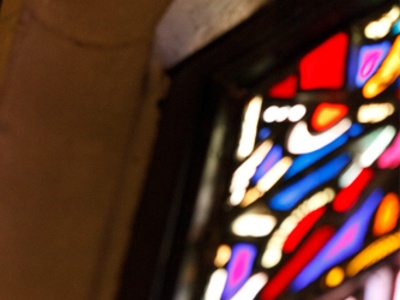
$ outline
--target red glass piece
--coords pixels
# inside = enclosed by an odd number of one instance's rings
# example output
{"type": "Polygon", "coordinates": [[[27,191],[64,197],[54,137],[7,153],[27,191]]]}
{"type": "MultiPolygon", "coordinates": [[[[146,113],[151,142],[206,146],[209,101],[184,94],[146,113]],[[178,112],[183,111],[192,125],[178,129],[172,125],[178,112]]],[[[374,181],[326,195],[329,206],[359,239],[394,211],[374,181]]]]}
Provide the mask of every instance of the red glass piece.
{"type": "Polygon", "coordinates": [[[305,241],[305,242],[295,255],[281,269],[267,284],[261,294],[261,300],[272,300],[277,298],[287,287],[297,275],[311,260],[325,244],[334,234],[334,229],[330,226],[325,226],[320,228],[311,235],[309,239],[305,241]]]}
{"type": "Polygon", "coordinates": [[[325,206],[315,210],[311,212],[307,215],[299,222],[294,230],[290,233],[285,242],[283,248],[283,252],[288,253],[292,252],[317,221],[326,211],[325,206]]]}
{"type": "Polygon", "coordinates": [[[300,88],[304,90],[319,89],[337,89],[341,88],[344,82],[345,64],[347,50],[348,38],[347,34],[342,32],[335,35],[327,40],[303,57],[303,58],[300,62],[300,88]]]}
{"type": "Polygon", "coordinates": [[[330,128],[341,120],[348,112],[348,108],[345,104],[327,103],[322,103],[317,106],[313,114],[311,121],[311,125],[315,131],[323,131],[330,128]]]}
{"type": "Polygon", "coordinates": [[[268,93],[270,97],[287,99],[295,97],[297,89],[297,78],[295,75],[291,75],[279,82],[269,89],[268,93]]]}
{"type": "Polygon", "coordinates": [[[357,201],[361,193],[371,179],[373,175],[373,171],[370,169],[363,169],[356,179],[348,186],[344,188],[338,193],[333,202],[333,209],[338,212],[345,212],[351,208],[357,201]]]}

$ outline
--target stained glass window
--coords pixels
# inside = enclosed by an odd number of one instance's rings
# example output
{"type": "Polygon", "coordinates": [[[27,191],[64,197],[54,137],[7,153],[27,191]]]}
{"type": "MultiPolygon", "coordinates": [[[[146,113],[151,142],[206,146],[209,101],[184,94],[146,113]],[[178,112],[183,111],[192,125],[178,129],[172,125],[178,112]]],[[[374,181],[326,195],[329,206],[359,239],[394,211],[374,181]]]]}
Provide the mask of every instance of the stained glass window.
{"type": "Polygon", "coordinates": [[[259,299],[263,300],[288,299],[398,300],[400,296],[399,250],[400,246],[399,217],[400,210],[399,189],[400,144],[399,119],[400,31],[400,7],[395,6],[386,13],[357,23],[333,34],[299,59],[287,74],[265,89],[263,93],[254,96],[245,107],[236,156],[236,168],[232,175],[226,201],[227,207],[221,214],[222,228],[215,254],[214,266],[207,278],[208,282],[203,290],[204,299],[259,299]]]}

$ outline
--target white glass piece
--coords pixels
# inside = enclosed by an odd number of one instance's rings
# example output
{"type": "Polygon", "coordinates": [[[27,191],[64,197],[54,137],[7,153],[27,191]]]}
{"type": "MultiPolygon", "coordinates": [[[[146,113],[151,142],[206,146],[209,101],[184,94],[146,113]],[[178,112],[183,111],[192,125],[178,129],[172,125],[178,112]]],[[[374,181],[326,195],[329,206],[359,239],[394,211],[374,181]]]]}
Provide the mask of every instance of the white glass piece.
{"type": "Polygon", "coordinates": [[[303,154],[311,152],[319,149],[325,146],[333,141],[348,130],[352,123],[347,117],[329,129],[321,133],[315,134],[311,134],[309,130],[306,122],[302,121],[295,124],[289,134],[287,142],[287,149],[290,153],[295,154],[303,154]]]}
{"type": "Polygon", "coordinates": [[[251,300],[255,298],[259,292],[267,282],[268,281],[268,277],[265,273],[261,272],[254,275],[248,279],[248,280],[243,286],[231,299],[232,300],[251,300]]]}
{"type": "Polygon", "coordinates": [[[392,285],[393,275],[391,269],[388,267],[384,267],[374,272],[369,276],[365,285],[364,296],[364,300],[390,300],[392,292],[392,285]]]}
{"type": "Polygon", "coordinates": [[[249,103],[245,111],[244,119],[242,123],[241,138],[240,136],[239,145],[237,151],[237,159],[241,160],[247,157],[254,150],[254,146],[257,134],[257,128],[258,122],[260,115],[262,103],[262,96],[255,96],[249,103]]]}
{"type": "Polygon", "coordinates": [[[260,237],[267,236],[272,230],[275,226],[277,221],[275,217],[271,215],[253,214],[248,213],[238,217],[232,224],[232,231],[235,235],[239,236],[248,237],[260,237]]]}
{"type": "Polygon", "coordinates": [[[220,300],[226,282],[227,276],[227,271],[224,269],[217,269],[211,276],[209,280],[203,300],[220,300]]]}
{"type": "Polygon", "coordinates": [[[302,119],[306,113],[306,111],[307,111],[305,106],[301,104],[296,104],[298,105],[293,106],[290,111],[289,113],[288,120],[291,122],[296,122],[302,119]]]}

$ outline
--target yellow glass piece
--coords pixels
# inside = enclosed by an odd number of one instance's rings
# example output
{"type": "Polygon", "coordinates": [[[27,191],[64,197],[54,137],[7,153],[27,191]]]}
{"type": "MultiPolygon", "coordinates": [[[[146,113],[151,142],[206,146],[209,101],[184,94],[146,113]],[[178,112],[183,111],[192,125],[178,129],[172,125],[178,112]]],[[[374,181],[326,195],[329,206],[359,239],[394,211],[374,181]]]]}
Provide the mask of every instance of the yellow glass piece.
{"type": "Polygon", "coordinates": [[[384,198],[377,211],[374,223],[373,229],[373,233],[375,236],[379,236],[394,230],[398,222],[400,205],[398,196],[394,193],[388,193],[384,198]]]}
{"type": "Polygon", "coordinates": [[[346,269],[346,274],[351,277],[357,275],[361,271],[369,267],[383,259],[396,251],[400,248],[400,232],[396,232],[396,233],[383,237],[369,245],[356,256],[348,265],[346,269]]]}
{"type": "Polygon", "coordinates": [[[259,181],[255,187],[248,190],[245,195],[243,200],[240,204],[241,207],[245,207],[249,205],[254,202],[261,197],[271,188],[276,184],[280,178],[284,175],[291,165],[293,160],[289,157],[284,157],[271,168],[259,181]]]}
{"type": "Polygon", "coordinates": [[[227,245],[220,245],[217,251],[214,261],[215,266],[218,267],[222,267],[226,265],[226,264],[229,260],[231,256],[231,248],[227,245]]]}
{"type": "Polygon", "coordinates": [[[342,283],[345,277],[345,273],[343,269],[340,267],[336,267],[332,269],[331,269],[327,275],[325,279],[325,284],[329,287],[335,287],[342,283]]]}
{"type": "Polygon", "coordinates": [[[245,207],[251,204],[261,197],[264,194],[255,187],[253,187],[246,192],[242,202],[240,204],[241,207],[245,207]]]}
{"type": "Polygon", "coordinates": [[[400,74],[400,35],[395,40],[389,53],[378,70],[367,82],[364,86],[362,91],[364,98],[372,98],[376,96],[382,92],[391,84],[395,81],[400,74]]]}

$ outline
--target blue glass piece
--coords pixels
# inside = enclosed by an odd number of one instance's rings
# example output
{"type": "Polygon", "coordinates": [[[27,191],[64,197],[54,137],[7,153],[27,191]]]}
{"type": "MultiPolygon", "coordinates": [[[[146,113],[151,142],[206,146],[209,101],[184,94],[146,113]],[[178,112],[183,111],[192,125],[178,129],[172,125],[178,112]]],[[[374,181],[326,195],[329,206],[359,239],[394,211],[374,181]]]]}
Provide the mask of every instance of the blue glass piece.
{"type": "Polygon", "coordinates": [[[329,144],[324,147],[320,149],[307,154],[301,155],[294,159],[293,163],[285,175],[283,179],[287,179],[295,175],[323,157],[330,153],[347,142],[348,138],[346,134],[344,134],[329,144]]]}
{"type": "Polygon", "coordinates": [[[358,211],[351,216],[347,221],[300,273],[297,276],[292,283],[291,288],[294,292],[296,292],[304,288],[317,279],[327,270],[360,251],[363,245],[365,236],[369,226],[370,220],[381,201],[384,195],[383,190],[377,189],[371,194],[358,211]]]}
{"type": "Polygon", "coordinates": [[[396,35],[400,34],[400,20],[399,20],[393,25],[392,29],[392,33],[395,35],[396,35]]]}
{"type": "Polygon", "coordinates": [[[348,68],[348,84],[350,88],[356,88],[356,80],[358,68],[357,69],[358,63],[358,61],[359,47],[354,45],[350,47],[348,57],[349,55],[348,68]]]}
{"type": "Polygon", "coordinates": [[[247,280],[250,277],[255,258],[257,253],[257,248],[253,245],[244,243],[240,243],[232,246],[232,255],[227,267],[227,278],[222,295],[223,300],[231,299],[234,294],[238,291],[247,280]]]}
{"type": "Polygon", "coordinates": [[[398,77],[395,82],[395,86],[398,88],[400,88],[400,77],[398,77]]]}
{"type": "Polygon", "coordinates": [[[348,131],[349,136],[351,137],[355,137],[359,135],[364,131],[364,127],[361,124],[357,123],[353,123],[349,130],[348,131]]]}
{"type": "Polygon", "coordinates": [[[365,45],[361,47],[359,56],[358,65],[358,69],[356,79],[356,85],[361,88],[367,80],[373,75],[390,50],[391,46],[390,42],[386,41],[377,44],[369,45],[365,45]]]}
{"type": "Polygon", "coordinates": [[[340,172],[351,160],[350,156],[347,154],[343,154],[330,161],[312,173],[306,176],[290,186],[286,188],[277,194],[271,199],[269,204],[272,209],[279,211],[286,211],[293,208],[296,204],[304,198],[308,193],[330,180],[336,177],[340,172]]]}
{"type": "Polygon", "coordinates": [[[255,173],[253,177],[251,178],[251,182],[254,184],[258,182],[271,168],[272,166],[282,158],[282,155],[283,151],[281,146],[275,144],[257,168],[255,173]]]}
{"type": "Polygon", "coordinates": [[[261,140],[267,139],[270,135],[271,134],[271,130],[269,128],[265,127],[261,129],[260,130],[258,133],[258,138],[261,140]]]}

